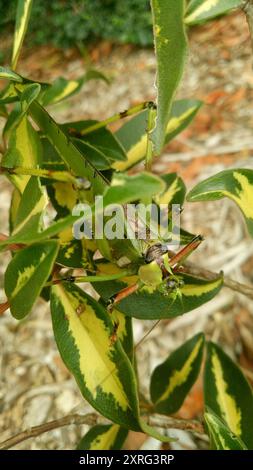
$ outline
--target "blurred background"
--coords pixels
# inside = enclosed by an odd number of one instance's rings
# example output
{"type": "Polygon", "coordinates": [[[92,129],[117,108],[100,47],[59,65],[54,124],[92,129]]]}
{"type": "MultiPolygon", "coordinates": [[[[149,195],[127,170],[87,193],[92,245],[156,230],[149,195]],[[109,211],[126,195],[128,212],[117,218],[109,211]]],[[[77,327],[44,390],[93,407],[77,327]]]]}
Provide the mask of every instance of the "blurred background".
{"type": "MultiPolygon", "coordinates": [[[[100,81],[89,81],[79,94],[51,108],[50,113],[60,122],[90,118],[102,119],[145,100],[155,100],[154,82],[156,65],[152,44],[151,17],[148,0],[78,0],[74,1],[54,0],[35,0],[29,28],[18,69],[20,73],[33,79],[50,82],[60,76],[70,79],[78,78],[91,67],[101,71],[110,79],[110,84],[100,81]]],[[[191,126],[172,142],[154,165],[154,172],[161,174],[176,171],[184,180],[189,190],[199,181],[225,169],[237,167],[253,168],[253,106],[252,52],[247,25],[243,13],[236,12],[207,24],[192,28],[189,32],[190,50],[185,73],[178,94],[179,98],[195,98],[203,100],[204,104],[191,126]]],[[[48,305],[39,300],[29,318],[19,323],[10,317],[8,311],[0,320],[0,417],[1,441],[23,429],[75,412],[86,413],[90,409],[84,402],[75,383],[59,357],[54,341],[48,305]]],[[[179,318],[160,322],[137,351],[142,393],[148,394],[149,377],[154,367],[165,359],[169,353],[197,332],[204,331],[207,337],[219,343],[231,357],[239,362],[249,380],[253,383],[253,305],[246,297],[224,288],[218,296],[206,305],[179,318]]],[[[191,259],[201,266],[216,272],[222,270],[230,277],[246,284],[253,283],[253,244],[246,231],[242,215],[232,202],[225,199],[214,203],[185,204],[183,215],[184,229],[204,235],[206,241],[191,259]]],[[[17,449],[72,449],[87,429],[85,426],[67,426],[20,444],[17,449]]],[[[0,54],[1,66],[9,63],[11,51],[16,2],[0,0],[1,47],[0,54]]],[[[177,416],[189,419],[201,416],[203,404],[201,377],[192,390],[177,416]]],[[[8,233],[8,208],[10,203],[11,187],[6,179],[0,178],[0,232],[8,233]]],[[[208,447],[206,440],[185,432],[171,431],[174,436],[180,437],[180,444],[173,444],[173,448],[200,449],[208,447]]],[[[127,449],[148,448],[160,448],[161,444],[141,434],[131,433],[126,444],[127,449]]],[[[134,321],[136,342],[149,331],[154,322],[134,321]]],[[[4,302],[3,273],[10,255],[1,256],[0,275],[0,298],[4,302]]]]}

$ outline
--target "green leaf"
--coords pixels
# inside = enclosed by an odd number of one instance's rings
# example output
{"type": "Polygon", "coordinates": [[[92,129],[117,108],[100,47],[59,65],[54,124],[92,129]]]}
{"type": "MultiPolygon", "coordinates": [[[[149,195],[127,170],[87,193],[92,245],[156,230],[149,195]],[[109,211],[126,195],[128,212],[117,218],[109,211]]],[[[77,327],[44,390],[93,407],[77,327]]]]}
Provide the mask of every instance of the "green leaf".
{"type": "Polygon", "coordinates": [[[5,104],[0,104],[0,117],[7,118],[8,116],[8,112],[6,107],[5,104]]]}
{"type": "Polygon", "coordinates": [[[218,277],[217,279],[210,281],[196,278],[185,274],[179,275],[184,285],[171,291],[166,291],[166,287],[162,291],[160,286],[154,287],[146,285],[140,287],[138,291],[126,297],[117,304],[117,309],[127,315],[141,319],[150,319],[171,318],[188,312],[207,302],[217,295],[221,288],[223,281],[222,277],[218,277]]]}
{"type": "Polygon", "coordinates": [[[51,304],[53,327],[56,340],[62,359],[75,378],[83,396],[92,406],[112,421],[135,430],[140,430],[138,422],[138,400],[134,372],[131,365],[118,340],[112,341],[113,330],[114,326],[107,311],[91,297],[76,286],[64,283],[52,287],[51,304]]]}
{"type": "Polygon", "coordinates": [[[209,408],[220,418],[224,421],[229,428],[236,436],[240,437],[249,449],[253,449],[253,435],[252,431],[253,415],[253,398],[252,391],[247,381],[238,366],[215,344],[210,342],[208,345],[208,351],[205,369],[204,384],[204,389],[205,405],[209,408]]]}
{"type": "Polygon", "coordinates": [[[245,445],[240,438],[233,434],[220,418],[209,410],[204,415],[204,417],[210,439],[212,447],[216,450],[247,450],[245,445]]]}
{"type": "Polygon", "coordinates": [[[62,218],[70,214],[73,208],[78,202],[78,191],[74,188],[72,183],[60,182],[55,182],[47,186],[47,191],[50,198],[51,203],[57,212],[57,218],[62,218]]]}
{"type": "Polygon", "coordinates": [[[47,203],[47,199],[45,191],[42,187],[38,178],[34,177],[31,177],[26,186],[22,195],[17,212],[16,218],[13,229],[12,236],[23,234],[27,234],[37,232],[41,226],[41,220],[42,214],[45,208],[47,203]]]}
{"type": "Polygon", "coordinates": [[[108,83],[108,81],[104,74],[94,70],[90,70],[82,77],[78,79],[74,80],[68,80],[62,77],[57,78],[48,88],[43,95],[41,102],[43,106],[55,104],[74,95],[79,92],[84,84],[88,81],[94,79],[102,79],[108,83]]]}
{"type": "Polygon", "coordinates": [[[76,176],[86,178],[93,184],[94,192],[101,194],[107,185],[106,181],[99,171],[88,161],[78,148],[64,132],[61,128],[38,102],[33,102],[29,109],[29,112],[33,119],[50,142],[63,161],[66,163],[67,167],[71,168],[76,176]]]}
{"type": "Polygon", "coordinates": [[[185,28],[183,19],[185,2],[184,0],[151,0],[152,11],[153,15],[155,48],[157,60],[157,88],[158,88],[156,125],[152,135],[155,155],[159,155],[164,145],[167,125],[169,119],[172,102],[178,85],[181,78],[185,59],[187,46],[186,39],[185,28]]]}
{"type": "Polygon", "coordinates": [[[86,159],[99,170],[101,171],[102,170],[109,169],[111,165],[109,160],[106,156],[101,150],[96,147],[92,146],[91,144],[75,138],[76,139],[72,139],[72,140],[78,149],[84,154],[86,159]]]}
{"type": "Polygon", "coordinates": [[[90,133],[86,134],[82,136],[81,132],[98,122],[94,120],[87,120],[85,121],[79,121],[66,123],[61,125],[62,129],[72,137],[76,137],[84,142],[88,143],[100,151],[111,161],[125,161],[127,158],[124,150],[120,143],[115,135],[110,132],[110,130],[104,127],[90,133]]]}
{"type": "MultiPolygon", "coordinates": [[[[18,96],[17,91],[15,88],[15,82],[10,82],[0,93],[0,102],[2,105],[14,102],[19,100],[18,96]]],[[[1,70],[1,66],[0,68],[1,70]]]]}
{"type": "MultiPolygon", "coordinates": [[[[62,241],[60,233],[60,248],[59,253],[57,259],[57,263],[58,263],[66,267],[75,268],[83,268],[85,263],[85,257],[83,260],[83,248],[81,240],[75,240],[72,236],[70,241],[62,241]]],[[[70,231],[71,235],[72,233],[71,229],[70,231]]]]}
{"type": "Polygon", "coordinates": [[[46,240],[49,238],[54,237],[71,226],[77,221],[79,217],[70,215],[62,219],[60,219],[45,230],[40,232],[38,231],[31,231],[27,230],[25,225],[24,230],[14,234],[6,240],[0,242],[0,250],[11,244],[22,243],[26,244],[30,244],[41,241],[46,240]]]}
{"type": "Polygon", "coordinates": [[[240,7],[242,4],[242,0],[190,0],[186,13],[185,20],[186,25],[192,25],[200,23],[204,21],[210,20],[220,15],[222,15],[228,12],[234,8],[240,7]]]}
{"type": "Polygon", "coordinates": [[[24,318],[30,311],[36,299],[39,295],[51,272],[58,252],[58,243],[55,241],[47,241],[42,243],[32,245],[23,249],[16,254],[9,264],[5,274],[4,286],[7,297],[10,304],[10,309],[13,316],[18,319],[24,318]]]}
{"type": "MultiPolygon", "coordinates": [[[[124,124],[121,127],[116,133],[116,135],[127,153],[127,162],[115,162],[113,168],[120,171],[124,171],[130,168],[145,158],[146,154],[147,140],[147,135],[146,131],[148,115],[148,111],[147,110],[135,116],[124,124]]],[[[165,144],[168,144],[172,139],[186,128],[195,116],[202,104],[200,101],[194,100],[178,100],[173,103],[170,113],[166,128],[165,144]]]]}
{"type": "Polygon", "coordinates": [[[217,200],[227,197],[234,201],[239,207],[245,218],[249,233],[253,238],[253,170],[247,169],[235,169],[233,170],[225,170],[197,184],[187,195],[187,200],[190,202],[217,200]]]}
{"type": "Polygon", "coordinates": [[[117,325],[117,330],[115,335],[121,343],[123,348],[132,364],[134,360],[134,342],[133,337],[132,318],[128,317],[124,315],[115,308],[111,313],[112,318],[114,325],[117,325]]]}
{"type": "Polygon", "coordinates": [[[128,430],[120,427],[119,425],[98,425],[91,428],[80,441],[77,447],[77,450],[120,450],[123,445],[128,433],[128,430]]]}
{"type": "MultiPolygon", "coordinates": [[[[1,163],[3,167],[12,168],[16,167],[29,168],[37,168],[42,159],[42,146],[38,134],[33,127],[25,115],[16,128],[11,131],[7,152],[4,155],[1,163]]],[[[9,177],[13,183],[19,190],[22,194],[30,178],[30,175],[10,175],[9,177]]]]}
{"type": "Polygon", "coordinates": [[[5,67],[0,66],[0,79],[4,79],[9,80],[20,83],[24,82],[23,81],[23,77],[22,77],[18,74],[13,71],[12,70],[5,67]]]}
{"type": "Polygon", "coordinates": [[[18,0],[18,3],[16,13],[16,21],[14,37],[14,41],[12,55],[12,68],[15,70],[17,63],[24,38],[26,33],[31,12],[32,6],[32,0],[18,0]]]}
{"type": "Polygon", "coordinates": [[[152,402],[154,403],[156,412],[164,414],[170,414],[178,411],[196,380],[198,376],[200,369],[203,354],[204,340],[204,334],[198,334],[186,342],[179,348],[172,353],[166,360],[155,369],[151,377],[150,391],[152,402]]]}
{"type": "Polygon", "coordinates": [[[132,202],[136,200],[144,200],[162,192],[165,188],[165,184],[162,179],[156,176],[149,173],[144,172],[136,175],[130,176],[126,174],[115,174],[111,182],[111,186],[107,188],[104,194],[103,203],[105,208],[109,204],[124,204],[132,202]]]}
{"type": "Polygon", "coordinates": [[[175,173],[169,173],[161,176],[162,180],[165,182],[166,186],[165,191],[160,194],[154,198],[155,201],[158,205],[163,204],[171,205],[174,204],[178,204],[183,205],[184,199],[185,199],[186,189],[185,185],[182,179],[175,173]]]}

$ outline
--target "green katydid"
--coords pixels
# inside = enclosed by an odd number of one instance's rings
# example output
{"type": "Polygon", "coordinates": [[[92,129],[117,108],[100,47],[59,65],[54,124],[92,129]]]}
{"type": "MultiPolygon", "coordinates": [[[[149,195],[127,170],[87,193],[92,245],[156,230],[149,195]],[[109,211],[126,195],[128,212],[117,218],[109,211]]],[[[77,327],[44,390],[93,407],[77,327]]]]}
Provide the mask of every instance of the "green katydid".
{"type": "Polygon", "coordinates": [[[203,237],[199,235],[193,238],[194,239],[177,253],[173,254],[167,250],[165,246],[161,243],[157,243],[149,247],[145,255],[146,264],[142,265],[139,269],[138,274],[139,278],[138,282],[133,285],[129,286],[118,292],[110,306],[111,309],[125,298],[132,294],[145,285],[155,290],[157,287],[165,295],[175,292],[176,295],[180,294],[180,286],[182,285],[182,281],[180,278],[181,265],[185,260],[200,244],[203,240],[203,237]]]}

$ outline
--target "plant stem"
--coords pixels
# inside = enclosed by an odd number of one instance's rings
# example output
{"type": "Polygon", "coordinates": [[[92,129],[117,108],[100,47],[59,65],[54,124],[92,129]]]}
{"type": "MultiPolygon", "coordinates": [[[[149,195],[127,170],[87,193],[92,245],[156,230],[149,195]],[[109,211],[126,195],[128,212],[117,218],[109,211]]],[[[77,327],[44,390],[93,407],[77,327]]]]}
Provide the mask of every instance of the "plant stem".
{"type": "Polygon", "coordinates": [[[6,303],[0,304],[0,315],[4,314],[6,310],[10,307],[10,305],[8,301],[4,302],[6,303]]]}
{"type": "Polygon", "coordinates": [[[147,137],[146,158],[145,169],[150,172],[152,170],[153,150],[153,143],[151,138],[151,134],[153,130],[155,123],[156,109],[156,105],[155,107],[154,103],[150,103],[148,109],[147,130],[146,128],[147,137]]]}
{"type": "Polygon", "coordinates": [[[127,110],[123,111],[124,112],[117,113],[103,121],[94,124],[79,132],[79,134],[83,136],[107,126],[108,125],[112,123],[122,119],[136,114],[146,109],[150,106],[150,102],[144,102],[140,104],[132,107],[127,110]]]}
{"type": "Polygon", "coordinates": [[[132,274],[132,273],[125,271],[123,272],[110,275],[99,276],[101,275],[95,276],[71,276],[64,278],[55,279],[52,281],[46,283],[45,286],[46,287],[59,284],[59,283],[64,282],[83,283],[87,282],[90,283],[103,282],[120,279],[128,276],[132,274]]]}
{"type": "MultiPolygon", "coordinates": [[[[76,414],[68,415],[62,418],[45,423],[41,425],[30,428],[13,436],[10,438],[0,443],[0,450],[8,449],[22,442],[27,440],[38,436],[49,431],[70,425],[86,425],[93,426],[106,421],[94,413],[91,413],[86,415],[80,415],[76,414]]],[[[108,421],[105,423],[108,424],[108,421]]]]}
{"type": "Polygon", "coordinates": [[[29,175],[44,178],[51,179],[62,182],[68,182],[76,185],[76,181],[75,177],[68,172],[66,171],[56,171],[34,168],[27,168],[19,167],[9,168],[0,166],[0,174],[19,175],[29,175]]]}
{"type": "MultiPolygon", "coordinates": [[[[6,450],[31,438],[37,437],[44,433],[69,425],[84,425],[93,426],[97,424],[111,424],[108,420],[94,413],[91,413],[86,415],[71,414],[59,419],[48,422],[28,429],[19,433],[0,443],[0,450],[6,450]]],[[[149,425],[158,427],[164,429],[178,429],[190,431],[195,433],[204,434],[204,428],[200,422],[193,420],[186,420],[160,415],[145,416],[149,425]]]]}

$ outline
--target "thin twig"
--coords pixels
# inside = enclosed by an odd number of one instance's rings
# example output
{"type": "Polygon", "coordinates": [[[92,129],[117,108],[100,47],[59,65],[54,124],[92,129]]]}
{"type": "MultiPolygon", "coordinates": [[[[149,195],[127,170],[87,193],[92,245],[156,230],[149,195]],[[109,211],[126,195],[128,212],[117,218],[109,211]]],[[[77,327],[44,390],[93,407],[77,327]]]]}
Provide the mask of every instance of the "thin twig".
{"type": "Polygon", "coordinates": [[[4,314],[6,310],[10,307],[10,305],[8,301],[5,302],[1,304],[0,305],[0,315],[4,314]]]}
{"type": "Polygon", "coordinates": [[[199,150],[195,149],[190,151],[185,152],[173,153],[164,153],[158,161],[157,159],[157,163],[172,162],[179,162],[177,161],[183,162],[190,161],[194,159],[203,158],[213,155],[217,156],[220,155],[225,155],[234,154],[242,152],[251,152],[253,148],[253,141],[252,139],[247,143],[244,138],[242,143],[237,144],[235,143],[231,145],[223,145],[219,147],[217,145],[215,148],[211,147],[206,150],[207,151],[199,150]]]}
{"type": "MultiPolygon", "coordinates": [[[[93,426],[97,424],[109,424],[108,420],[94,413],[91,413],[86,415],[72,414],[59,419],[48,422],[28,429],[19,433],[0,443],[0,450],[5,450],[13,447],[31,438],[37,437],[44,433],[69,425],[84,425],[93,426]]],[[[189,421],[161,415],[152,415],[146,416],[146,420],[149,425],[163,429],[179,429],[194,432],[200,434],[204,434],[204,428],[200,422],[193,420],[189,420],[189,421]]]]}
{"type": "Polygon", "coordinates": [[[85,415],[71,414],[59,419],[48,422],[28,429],[15,435],[4,441],[0,443],[0,450],[8,449],[22,442],[27,440],[38,436],[49,431],[70,425],[86,425],[93,426],[97,424],[104,424],[109,422],[94,413],[85,415]]]}
{"type": "Polygon", "coordinates": [[[172,417],[160,415],[149,415],[147,419],[147,423],[151,426],[158,427],[164,429],[177,429],[194,432],[200,434],[204,434],[205,432],[203,425],[199,422],[195,420],[188,420],[180,419],[172,417]]]}

